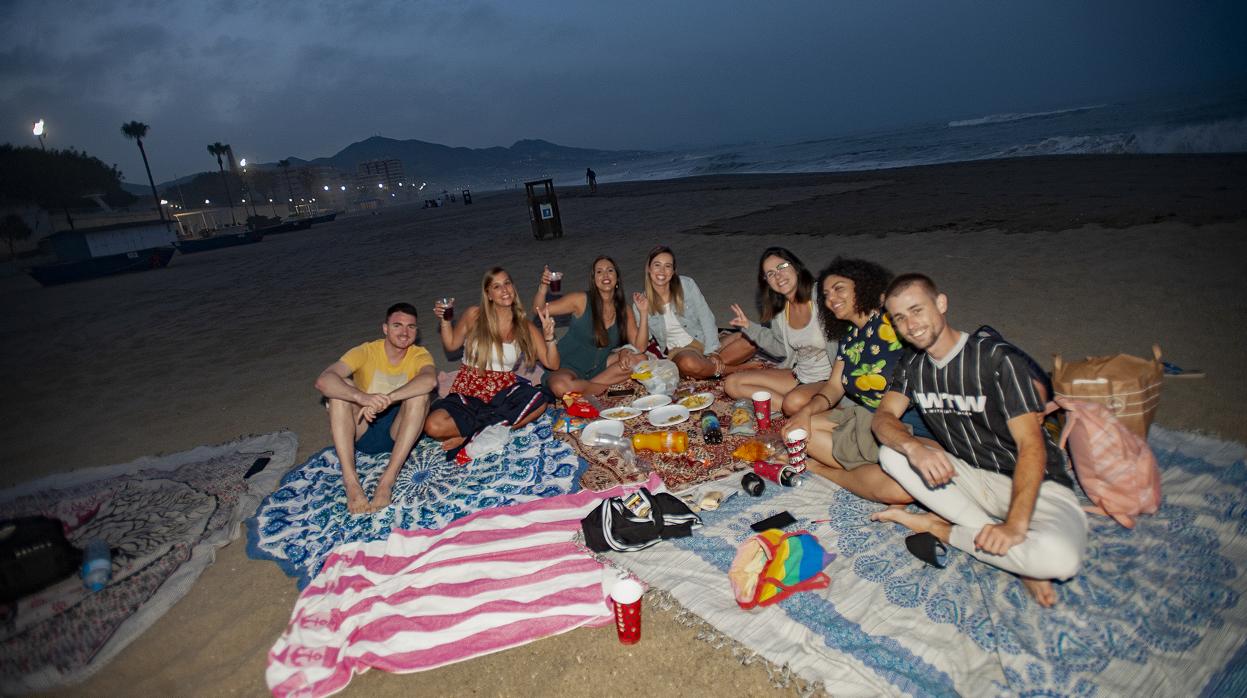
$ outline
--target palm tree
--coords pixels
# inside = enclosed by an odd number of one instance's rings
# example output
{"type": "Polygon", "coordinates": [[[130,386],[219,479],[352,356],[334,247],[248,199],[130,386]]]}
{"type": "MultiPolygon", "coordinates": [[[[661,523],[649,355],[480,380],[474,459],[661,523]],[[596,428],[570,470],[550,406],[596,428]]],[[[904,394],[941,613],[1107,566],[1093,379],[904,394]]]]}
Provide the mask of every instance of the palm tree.
{"type": "Polygon", "coordinates": [[[228,185],[228,179],[224,173],[222,157],[228,153],[229,146],[220,142],[216,142],[207,146],[208,152],[216,157],[226,193],[227,202],[230,208],[231,217],[231,221],[235,226],[237,222],[233,211],[232,200],[228,185]]]}
{"type": "Polygon", "coordinates": [[[122,125],[121,129],[125,137],[135,140],[140,150],[153,195],[155,204],[162,221],[166,221],[163,207],[156,189],[142,139],[146,137],[150,127],[144,123],[136,121],[132,121],[122,125]]]}

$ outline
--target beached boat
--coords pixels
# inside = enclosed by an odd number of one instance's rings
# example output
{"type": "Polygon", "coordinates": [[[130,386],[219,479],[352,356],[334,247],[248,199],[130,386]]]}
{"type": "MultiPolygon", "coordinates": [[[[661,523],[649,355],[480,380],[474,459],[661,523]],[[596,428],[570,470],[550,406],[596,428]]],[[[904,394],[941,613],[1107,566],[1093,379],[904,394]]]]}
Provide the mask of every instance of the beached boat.
{"type": "Polygon", "coordinates": [[[305,230],[311,227],[312,223],[308,219],[289,218],[273,225],[260,228],[258,232],[267,235],[277,234],[305,230]]]}
{"type": "Polygon", "coordinates": [[[248,230],[230,233],[217,233],[205,238],[183,239],[176,243],[177,249],[184,254],[189,254],[213,250],[245,244],[257,243],[263,240],[264,230],[248,230]]]}
{"type": "Polygon", "coordinates": [[[168,265],[175,251],[175,236],[166,221],[129,222],[97,227],[57,232],[50,235],[44,243],[50,248],[57,261],[52,263],[33,266],[28,271],[35,280],[45,286],[89,279],[103,276],[162,268],[168,265]]]}
{"type": "Polygon", "coordinates": [[[82,260],[61,262],[33,267],[28,271],[36,281],[45,286],[56,285],[116,274],[143,271],[166,267],[175,253],[175,248],[171,245],[136,250],[118,254],[87,258],[82,260]]]}

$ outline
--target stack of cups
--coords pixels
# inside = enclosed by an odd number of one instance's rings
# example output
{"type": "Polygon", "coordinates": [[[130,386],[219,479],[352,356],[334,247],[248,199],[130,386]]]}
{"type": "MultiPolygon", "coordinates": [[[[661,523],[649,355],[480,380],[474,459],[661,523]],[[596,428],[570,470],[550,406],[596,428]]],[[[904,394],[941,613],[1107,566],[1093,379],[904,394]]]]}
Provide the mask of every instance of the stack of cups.
{"type": "Polygon", "coordinates": [[[806,446],[808,435],[805,429],[798,428],[790,431],[784,438],[785,447],[788,454],[789,464],[800,473],[806,471],[806,461],[807,457],[806,446]]]}
{"type": "Polygon", "coordinates": [[[640,640],[641,630],[641,599],[644,591],[642,586],[633,579],[624,579],[614,584],[610,591],[610,595],[614,608],[615,621],[619,642],[629,645],[635,644],[640,640]]]}
{"type": "Polygon", "coordinates": [[[764,431],[770,429],[771,425],[771,394],[767,391],[758,391],[752,394],[752,401],[758,431],[764,431]]]}

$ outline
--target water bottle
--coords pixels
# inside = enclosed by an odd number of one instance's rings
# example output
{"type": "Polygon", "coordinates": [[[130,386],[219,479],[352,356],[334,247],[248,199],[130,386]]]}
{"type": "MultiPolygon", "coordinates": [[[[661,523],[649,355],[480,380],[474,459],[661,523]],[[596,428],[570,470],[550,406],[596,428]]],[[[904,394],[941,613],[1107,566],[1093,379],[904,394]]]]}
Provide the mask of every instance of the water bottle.
{"type": "Polygon", "coordinates": [[[706,410],[700,420],[700,425],[704,443],[709,444],[721,444],[723,439],[721,427],[718,417],[711,410],[706,410]]]}
{"type": "Polygon", "coordinates": [[[98,592],[105,587],[111,576],[111,551],[106,541],[98,538],[89,541],[85,549],[81,573],[85,585],[91,592],[98,592]]]}

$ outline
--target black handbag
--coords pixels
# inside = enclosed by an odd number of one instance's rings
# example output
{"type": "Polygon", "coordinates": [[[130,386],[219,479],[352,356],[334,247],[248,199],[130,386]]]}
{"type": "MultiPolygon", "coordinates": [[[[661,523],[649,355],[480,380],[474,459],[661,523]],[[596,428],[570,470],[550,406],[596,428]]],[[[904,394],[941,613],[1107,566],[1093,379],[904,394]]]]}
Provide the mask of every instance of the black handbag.
{"type": "Polygon", "coordinates": [[[691,536],[693,529],[701,526],[701,520],[684,502],[667,493],[652,494],[645,487],[629,496],[606,499],[581,521],[582,529],[587,547],[596,552],[620,551],[625,552],[641,550],[665,539],[691,536]]]}
{"type": "Polygon", "coordinates": [[[33,516],[0,521],[0,603],[10,603],[26,595],[43,589],[75,573],[81,564],[83,553],[65,538],[62,524],[59,520],[42,516],[33,516]]]}

